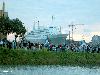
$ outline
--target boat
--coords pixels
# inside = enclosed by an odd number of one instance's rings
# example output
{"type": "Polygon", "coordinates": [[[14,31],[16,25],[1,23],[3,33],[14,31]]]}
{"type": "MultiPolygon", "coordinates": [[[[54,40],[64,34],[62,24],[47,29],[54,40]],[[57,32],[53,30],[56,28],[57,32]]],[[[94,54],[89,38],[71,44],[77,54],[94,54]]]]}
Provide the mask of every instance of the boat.
{"type": "Polygon", "coordinates": [[[33,26],[33,30],[25,35],[25,38],[26,40],[31,42],[32,43],[37,43],[44,44],[48,44],[46,43],[57,45],[61,44],[65,44],[66,43],[66,39],[68,35],[69,34],[62,34],[61,31],[61,27],[51,26],[45,27],[41,26],[40,28],[39,23],[37,29],[34,27],[33,26]]]}
{"type": "Polygon", "coordinates": [[[25,38],[28,42],[29,41],[32,43],[39,43],[43,44],[48,43],[56,45],[61,44],[65,44],[66,43],[66,39],[68,34],[62,34],[59,30],[59,28],[55,27],[46,27],[48,28],[43,28],[39,29],[35,30],[37,29],[33,30],[26,35],[25,34],[25,38]]]}

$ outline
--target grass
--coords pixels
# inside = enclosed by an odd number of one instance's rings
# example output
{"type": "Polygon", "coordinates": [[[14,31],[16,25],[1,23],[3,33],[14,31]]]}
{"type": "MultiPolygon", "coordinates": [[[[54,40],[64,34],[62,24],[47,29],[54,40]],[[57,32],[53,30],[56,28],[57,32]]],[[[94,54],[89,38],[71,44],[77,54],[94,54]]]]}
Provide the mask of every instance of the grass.
{"type": "Polygon", "coordinates": [[[21,49],[19,50],[15,49],[17,50],[10,49],[12,50],[10,50],[6,48],[0,48],[0,65],[70,65],[77,66],[75,65],[82,66],[100,66],[100,53],[85,53],[79,52],[81,53],[73,52],[67,52],[69,51],[65,52],[56,52],[48,51],[45,49],[41,49],[43,50],[32,52],[34,51],[26,51],[21,49]]]}

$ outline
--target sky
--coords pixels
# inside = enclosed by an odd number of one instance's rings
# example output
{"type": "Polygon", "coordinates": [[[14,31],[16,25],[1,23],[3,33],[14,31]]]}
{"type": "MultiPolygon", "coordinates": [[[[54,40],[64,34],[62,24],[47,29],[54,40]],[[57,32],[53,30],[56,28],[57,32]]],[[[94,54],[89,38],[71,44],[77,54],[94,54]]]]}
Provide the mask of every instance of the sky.
{"type": "Polygon", "coordinates": [[[34,23],[34,21],[40,21],[40,25],[43,26],[50,26],[52,23],[52,16],[54,16],[53,23],[54,26],[61,26],[62,30],[62,33],[68,33],[72,29],[67,26],[71,24],[73,24],[72,23],[76,25],[74,31],[74,39],[76,40],[80,40],[84,39],[89,42],[90,40],[91,42],[91,37],[94,35],[100,35],[100,0],[0,0],[0,10],[2,7],[2,2],[4,1],[6,5],[5,6],[9,16],[11,19],[15,18],[19,18],[24,24],[24,25],[28,31],[31,31],[33,27],[34,23]],[[77,25],[78,24],[80,25],[77,25]]]}

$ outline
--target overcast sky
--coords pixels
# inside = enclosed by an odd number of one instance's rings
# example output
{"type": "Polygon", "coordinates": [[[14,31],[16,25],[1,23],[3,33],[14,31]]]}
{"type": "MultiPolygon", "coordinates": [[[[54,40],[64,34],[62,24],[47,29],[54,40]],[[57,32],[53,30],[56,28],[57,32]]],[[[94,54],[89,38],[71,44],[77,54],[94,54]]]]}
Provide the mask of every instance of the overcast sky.
{"type": "Polygon", "coordinates": [[[19,18],[29,30],[32,30],[33,23],[34,19],[35,21],[38,20],[40,21],[40,25],[43,26],[51,25],[52,17],[53,15],[54,17],[54,25],[57,26],[62,26],[63,31],[64,33],[68,32],[68,25],[72,23],[73,22],[75,24],[82,24],[86,25],[83,27],[82,25],[81,27],[77,26],[76,27],[77,29],[75,30],[78,35],[78,31],[79,32],[83,33],[83,32],[80,31],[84,31],[84,33],[85,34],[89,33],[89,34],[93,32],[99,32],[100,30],[99,28],[100,28],[100,4],[100,0],[0,0],[0,9],[2,6],[2,2],[4,1],[6,5],[6,10],[9,14],[9,17],[12,18],[19,18]],[[97,30],[96,29],[95,27],[99,27],[97,30]],[[82,30],[83,29],[85,30],[82,30]]]}

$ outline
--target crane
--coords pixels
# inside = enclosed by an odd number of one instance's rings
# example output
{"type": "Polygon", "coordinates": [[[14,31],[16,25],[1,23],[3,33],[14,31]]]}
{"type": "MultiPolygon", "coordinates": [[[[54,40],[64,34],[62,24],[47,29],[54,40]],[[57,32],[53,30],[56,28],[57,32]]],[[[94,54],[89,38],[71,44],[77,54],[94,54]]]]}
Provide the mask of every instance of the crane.
{"type": "Polygon", "coordinates": [[[73,24],[73,23],[67,26],[71,27],[72,37],[71,37],[70,37],[70,30],[69,33],[69,41],[70,39],[70,38],[72,38],[72,42],[73,40],[73,35],[74,27],[77,25],[85,25],[83,24],[73,24]]]}

